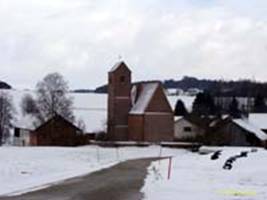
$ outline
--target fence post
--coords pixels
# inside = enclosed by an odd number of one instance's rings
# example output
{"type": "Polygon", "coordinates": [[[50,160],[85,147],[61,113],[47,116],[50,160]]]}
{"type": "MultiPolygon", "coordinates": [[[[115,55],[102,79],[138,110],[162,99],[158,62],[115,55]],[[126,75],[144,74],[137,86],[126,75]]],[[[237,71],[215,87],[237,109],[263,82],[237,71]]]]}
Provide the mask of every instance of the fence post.
{"type": "Polygon", "coordinates": [[[116,151],[117,162],[118,161],[120,160],[119,150],[119,147],[115,147],[116,151]]]}
{"type": "Polygon", "coordinates": [[[97,161],[99,164],[100,160],[100,156],[99,147],[97,144],[96,149],[96,153],[97,161]]]}
{"type": "Polygon", "coordinates": [[[172,157],[169,157],[169,161],[168,172],[168,180],[170,180],[171,176],[172,162],[172,157]]]}

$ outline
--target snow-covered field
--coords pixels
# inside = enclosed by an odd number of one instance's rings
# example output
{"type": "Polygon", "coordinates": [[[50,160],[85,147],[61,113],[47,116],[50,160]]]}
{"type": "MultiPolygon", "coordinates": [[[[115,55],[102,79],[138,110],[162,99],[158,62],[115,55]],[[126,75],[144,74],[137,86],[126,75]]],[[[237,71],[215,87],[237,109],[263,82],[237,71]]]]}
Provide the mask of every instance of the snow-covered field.
{"type": "MultiPolygon", "coordinates": [[[[0,195],[14,194],[14,193],[18,194],[43,187],[62,180],[73,177],[82,175],[117,164],[118,162],[130,159],[149,157],[158,157],[160,153],[160,147],[154,146],[147,148],[142,148],[128,147],[116,149],[117,148],[102,148],[95,146],[87,146],[78,148],[46,147],[0,147],[0,195]]],[[[162,154],[164,156],[174,155],[175,150],[164,150],[162,154]]]]}
{"type": "MultiPolygon", "coordinates": [[[[69,94],[73,99],[74,106],[73,104],[74,109],[73,109],[76,120],[84,120],[86,127],[86,132],[90,133],[91,132],[97,132],[105,130],[106,123],[107,119],[107,94],[85,93],[71,93],[69,94]]],[[[21,109],[21,103],[22,99],[25,94],[31,94],[33,97],[35,92],[27,90],[18,90],[12,89],[14,90],[0,90],[8,94],[12,97],[14,106],[16,112],[14,116],[16,120],[15,121],[15,125],[23,128],[27,128],[31,127],[29,118],[24,116],[21,109]]],[[[175,108],[175,105],[178,99],[182,99],[186,107],[191,111],[192,104],[195,97],[183,96],[168,96],[168,99],[173,109],[175,108]]]]}
{"type": "Polygon", "coordinates": [[[145,194],[145,199],[150,200],[171,200],[175,199],[192,200],[200,199],[207,200],[262,200],[267,199],[267,172],[266,168],[267,164],[267,151],[262,149],[257,149],[257,152],[251,152],[251,148],[205,148],[201,151],[221,149],[222,153],[217,160],[210,160],[213,153],[205,154],[194,153],[180,149],[171,149],[154,146],[142,148],[133,147],[115,148],[102,148],[95,146],[87,146],[78,148],[48,147],[0,147],[0,195],[9,195],[18,194],[48,186],[54,183],[70,178],[87,174],[94,171],[109,167],[121,161],[138,158],[165,156],[173,156],[171,176],[170,180],[167,180],[169,160],[163,160],[155,162],[149,167],[145,184],[142,190],[145,194]],[[222,169],[226,160],[232,156],[238,155],[243,151],[249,151],[248,157],[239,158],[232,164],[233,168],[229,170],[222,169]]]}
{"type": "Polygon", "coordinates": [[[170,181],[167,178],[169,161],[165,160],[160,162],[154,162],[149,169],[149,174],[147,177],[145,185],[142,190],[145,194],[145,199],[150,200],[171,200],[175,199],[190,200],[263,200],[267,199],[267,151],[259,148],[258,151],[253,153],[248,153],[248,157],[240,158],[235,161],[231,170],[227,170],[223,169],[224,164],[227,159],[232,156],[239,155],[241,151],[251,151],[251,148],[216,148],[218,149],[222,149],[222,153],[218,160],[211,160],[211,154],[203,155],[177,150],[173,161],[170,181]]]}

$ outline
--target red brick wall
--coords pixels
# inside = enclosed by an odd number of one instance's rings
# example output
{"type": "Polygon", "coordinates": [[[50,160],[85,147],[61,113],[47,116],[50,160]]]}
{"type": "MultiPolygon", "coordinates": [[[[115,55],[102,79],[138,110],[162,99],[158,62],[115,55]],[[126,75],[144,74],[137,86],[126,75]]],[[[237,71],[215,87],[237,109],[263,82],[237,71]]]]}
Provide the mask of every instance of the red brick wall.
{"type": "Polygon", "coordinates": [[[173,141],[174,137],[174,121],[173,114],[171,113],[165,114],[151,113],[145,115],[145,125],[144,129],[145,141],[159,142],[160,141],[173,141]]]}
{"type": "Polygon", "coordinates": [[[147,108],[146,112],[167,112],[171,113],[173,112],[171,107],[165,94],[163,89],[161,85],[157,88],[157,89],[152,99],[147,108]]]}
{"type": "Polygon", "coordinates": [[[131,141],[143,141],[144,139],[144,119],[143,115],[129,115],[129,132],[128,139],[131,141]]]}

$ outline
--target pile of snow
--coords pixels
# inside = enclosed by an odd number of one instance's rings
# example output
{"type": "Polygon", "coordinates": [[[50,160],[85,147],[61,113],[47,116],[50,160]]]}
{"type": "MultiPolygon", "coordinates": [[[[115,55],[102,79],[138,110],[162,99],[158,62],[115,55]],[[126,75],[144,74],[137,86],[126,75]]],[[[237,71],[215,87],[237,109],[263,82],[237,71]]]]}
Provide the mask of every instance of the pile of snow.
{"type": "Polygon", "coordinates": [[[52,147],[0,147],[0,195],[19,194],[44,187],[56,182],[61,181],[65,179],[87,174],[94,171],[109,167],[122,161],[130,159],[150,157],[158,157],[159,155],[166,156],[174,155],[174,150],[163,150],[159,147],[155,146],[144,148],[131,147],[119,148],[102,148],[95,146],[87,146],[85,147],[74,148],[52,147]]]}
{"type": "Polygon", "coordinates": [[[228,148],[206,148],[204,152],[210,152],[219,149],[223,151],[217,160],[211,160],[211,154],[200,155],[200,154],[182,151],[177,150],[175,157],[173,158],[171,176],[170,180],[167,179],[169,161],[165,160],[160,162],[154,162],[150,167],[148,171],[149,173],[142,191],[145,195],[145,199],[150,200],[171,200],[175,199],[194,200],[198,199],[213,200],[242,200],[248,199],[259,200],[267,199],[267,193],[266,189],[267,181],[266,167],[267,163],[267,151],[263,149],[257,149],[257,152],[251,152],[251,148],[228,148]],[[248,157],[237,159],[233,164],[232,170],[228,170],[222,169],[226,160],[235,155],[239,155],[243,151],[250,151],[251,153],[248,153],[248,157]]]}

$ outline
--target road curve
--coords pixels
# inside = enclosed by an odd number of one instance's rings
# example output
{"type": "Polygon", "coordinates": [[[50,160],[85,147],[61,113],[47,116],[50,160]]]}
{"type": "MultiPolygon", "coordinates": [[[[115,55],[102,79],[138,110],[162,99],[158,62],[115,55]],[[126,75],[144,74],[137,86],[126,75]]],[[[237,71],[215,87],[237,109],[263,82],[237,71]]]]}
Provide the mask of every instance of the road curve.
{"type": "Polygon", "coordinates": [[[140,200],[144,197],[140,190],[144,184],[144,180],[147,173],[147,169],[151,162],[157,160],[154,158],[150,158],[148,159],[142,159],[126,161],[116,165],[113,167],[95,172],[86,176],[71,179],[57,185],[52,186],[48,188],[37,191],[31,192],[20,196],[10,197],[0,197],[0,200],[140,200]]]}

